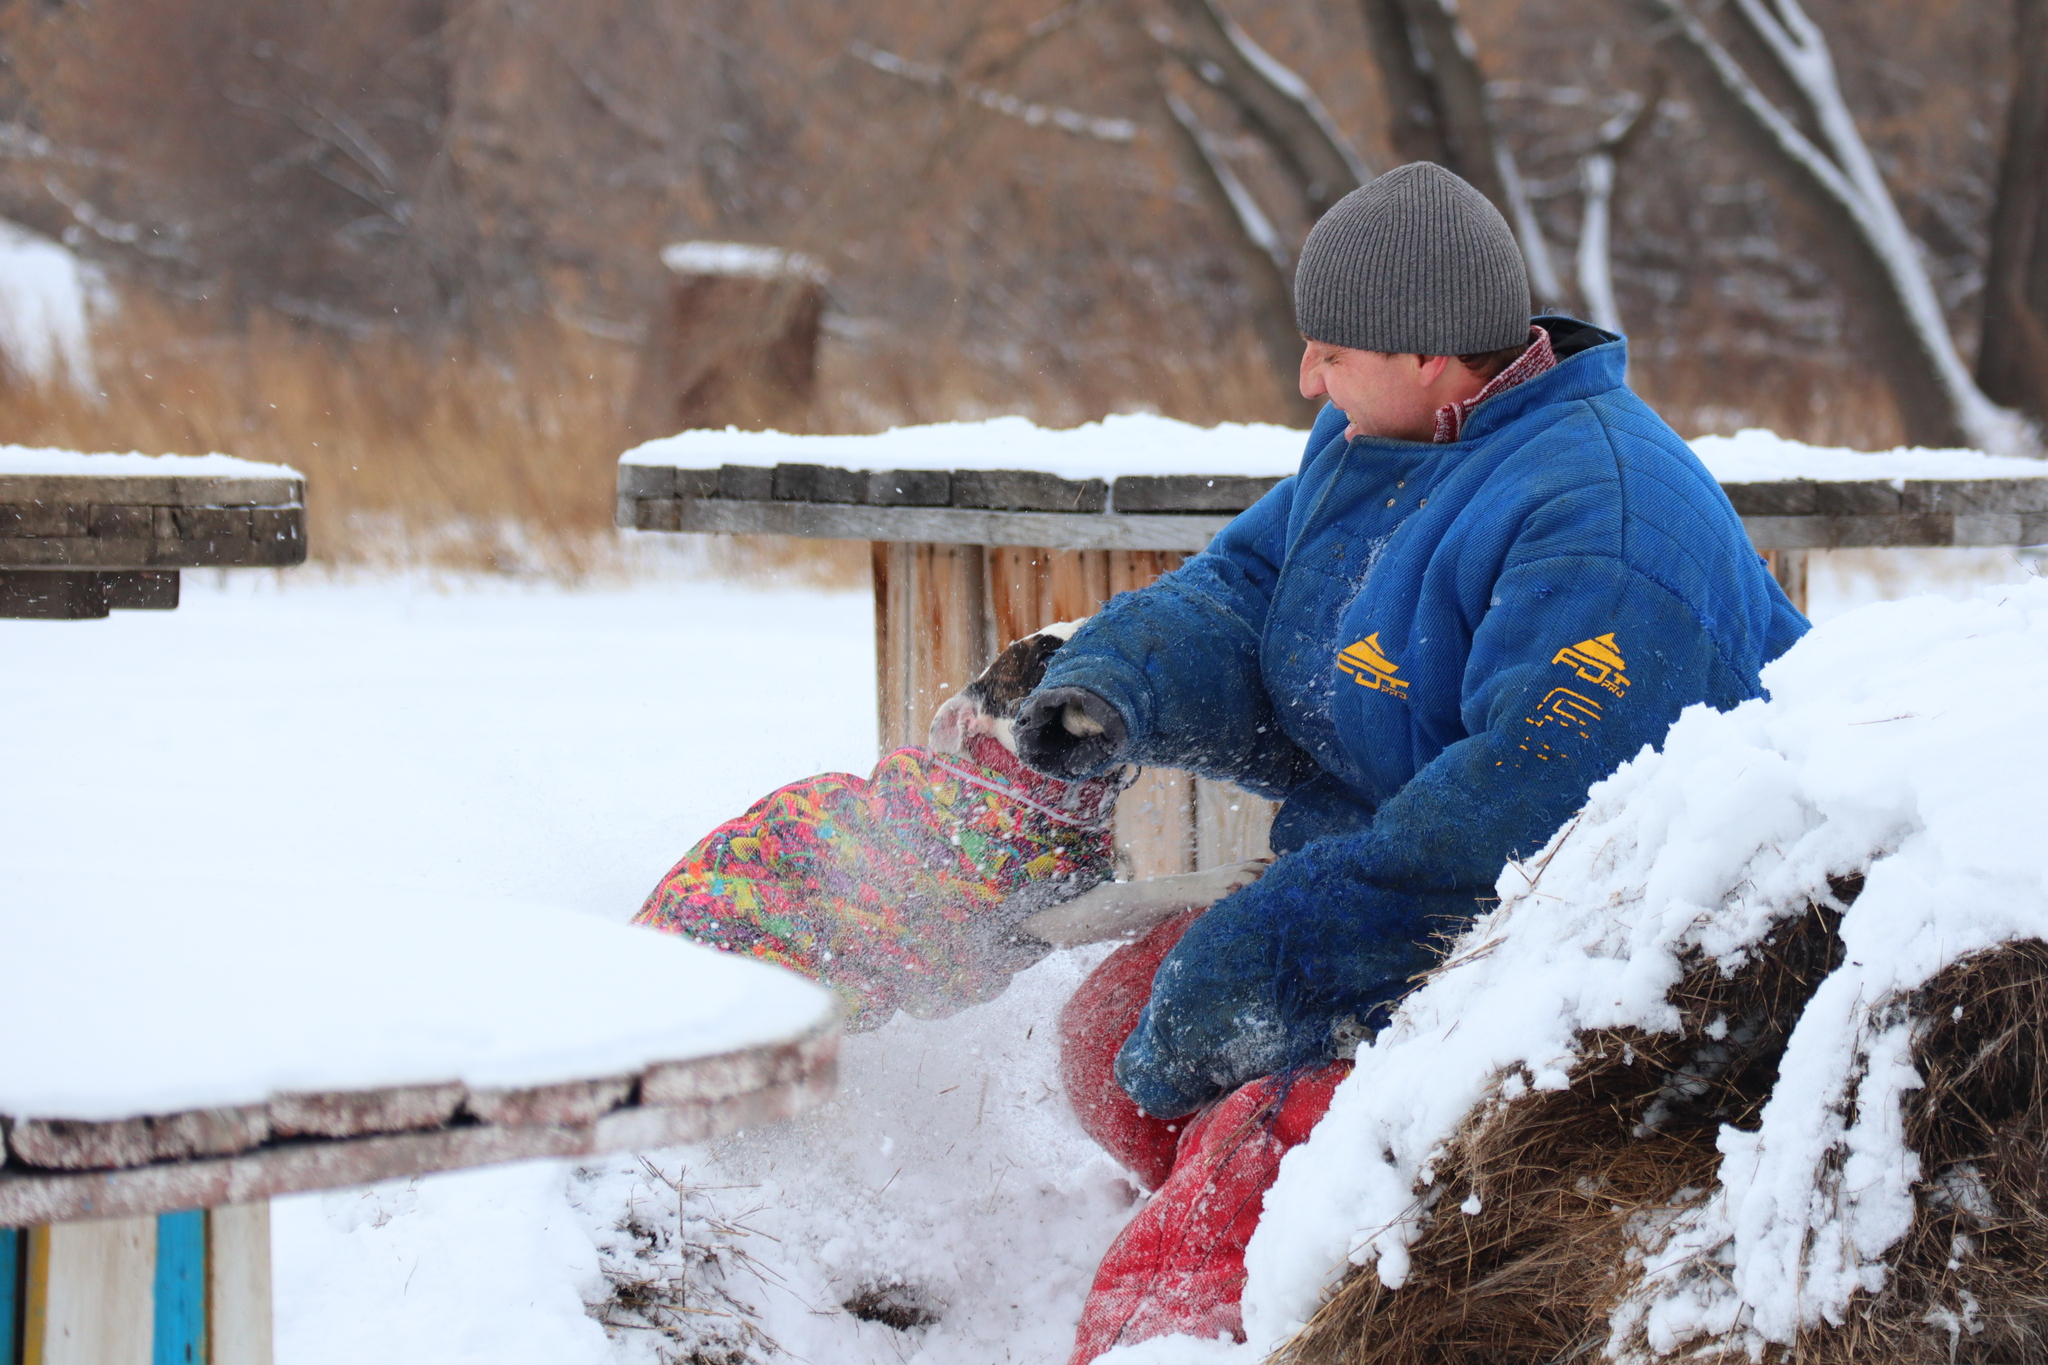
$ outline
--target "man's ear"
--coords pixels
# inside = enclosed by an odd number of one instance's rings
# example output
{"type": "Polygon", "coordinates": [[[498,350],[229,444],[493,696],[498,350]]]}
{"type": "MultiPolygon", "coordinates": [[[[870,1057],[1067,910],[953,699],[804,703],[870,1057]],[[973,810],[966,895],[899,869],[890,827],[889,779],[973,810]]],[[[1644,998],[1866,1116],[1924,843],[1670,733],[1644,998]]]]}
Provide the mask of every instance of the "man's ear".
{"type": "Polygon", "coordinates": [[[1433,387],[1441,378],[1447,369],[1454,361],[1453,357],[1446,355],[1417,355],[1419,364],[1417,370],[1418,386],[1425,389],[1433,387]]]}

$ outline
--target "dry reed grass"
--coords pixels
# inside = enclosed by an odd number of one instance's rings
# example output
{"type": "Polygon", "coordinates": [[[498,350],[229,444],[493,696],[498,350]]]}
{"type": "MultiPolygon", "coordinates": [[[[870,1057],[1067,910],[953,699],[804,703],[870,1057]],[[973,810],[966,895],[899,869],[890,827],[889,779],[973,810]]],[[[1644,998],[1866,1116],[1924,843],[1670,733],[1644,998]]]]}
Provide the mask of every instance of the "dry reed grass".
{"type": "MultiPolygon", "coordinates": [[[[352,338],[260,312],[241,319],[137,290],[96,336],[97,395],[81,395],[66,383],[0,382],[0,441],[77,449],[185,453],[216,452],[292,465],[307,474],[310,553],[319,564],[384,568],[416,565],[580,579],[631,572],[642,560],[612,532],[614,467],[619,452],[664,431],[647,398],[646,351],[552,319],[526,317],[433,342],[393,332],[352,338]]],[[[1045,366],[1029,384],[977,358],[973,346],[925,348],[884,333],[824,345],[818,393],[809,408],[755,411],[743,426],[867,433],[900,424],[1022,413],[1048,425],[1067,425],[1119,410],[1161,410],[1198,422],[1274,416],[1272,390],[1249,341],[1214,357],[1170,356],[1152,368],[1045,366]]],[[[868,581],[866,543],[718,537],[678,550],[699,572],[759,584],[855,589],[868,581]]]]}
{"type": "MultiPolygon", "coordinates": [[[[1450,1211],[1477,1195],[1479,1212],[1438,1214],[1415,1246],[1412,1272],[1401,1290],[1387,1290],[1369,1268],[1351,1271],[1305,1330],[1273,1357],[1282,1365],[1543,1365],[1589,1357],[1608,1342],[1610,1315],[1638,1272],[1642,1229],[1704,1199],[1714,1184],[1720,1126],[1752,1127],[1772,1090],[1787,1037],[1820,979],[1841,960],[1838,908],[1818,905],[1768,938],[1766,951],[1729,978],[1710,963],[1695,963],[1671,996],[1683,1023],[1673,1035],[1620,1031],[1584,1037],[1569,1091],[1537,1092],[1478,1110],[1439,1168],[1430,1207],[1450,1211]],[[1705,1031],[1717,1017],[1729,1025],[1722,1041],[1705,1031]]],[[[1885,1291],[1853,1301],[1842,1326],[1810,1330],[1774,1358],[1809,1365],[1942,1360],[1982,1365],[2048,1358],[2048,1005],[2048,945],[2030,940],[1955,963],[1905,1005],[1921,1024],[1913,1060],[1927,1083],[1906,1101],[1907,1142],[1923,1161],[1914,1228],[1893,1255],[1885,1291]]],[[[1751,1361],[1746,1348],[1690,1345],[1684,1358],[1719,1365],[1751,1361]]],[[[1833,886],[1842,906],[1861,888],[1855,877],[1833,886]]]]}

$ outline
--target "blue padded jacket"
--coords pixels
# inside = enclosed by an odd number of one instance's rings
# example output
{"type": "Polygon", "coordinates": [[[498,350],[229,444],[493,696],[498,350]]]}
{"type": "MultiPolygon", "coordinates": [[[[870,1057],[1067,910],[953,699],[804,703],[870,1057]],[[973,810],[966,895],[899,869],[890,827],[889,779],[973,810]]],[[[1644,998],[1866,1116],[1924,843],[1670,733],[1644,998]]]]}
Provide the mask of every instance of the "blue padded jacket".
{"type": "Polygon", "coordinates": [[[1761,694],[1758,671],[1808,629],[1753,550],[1729,501],[1692,452],[1624,383],[1625,341],[1570,319],[1545,318],[1561,363],[1479,406],[1452,445],[1342,437],[1346,416],[1327,406],[1311,431],[1301,469],[1225,528],[1206,551],[1144,590],[1116,597],[1057,653],[1040,687],[1083,686],[1113,703],[1129,728],[1123,759],[1224,778],[1284,802],[1271,837],[1279,858],[1262,880],[1218,903],[1191,928],[1156,972],[1150,1004],[1116,1060],[1118,1081],[1148,1113],[1176,1117],[1253,1078],[1323,1061],[1384,1019],[1389,1004],[1434,957],[1426,941],[1464,928],[1509,858],[1534,854],[1581,804],[1590,785],[1663,736],[1683,708],[1699,702],[1724,709],[1761,694]]]}

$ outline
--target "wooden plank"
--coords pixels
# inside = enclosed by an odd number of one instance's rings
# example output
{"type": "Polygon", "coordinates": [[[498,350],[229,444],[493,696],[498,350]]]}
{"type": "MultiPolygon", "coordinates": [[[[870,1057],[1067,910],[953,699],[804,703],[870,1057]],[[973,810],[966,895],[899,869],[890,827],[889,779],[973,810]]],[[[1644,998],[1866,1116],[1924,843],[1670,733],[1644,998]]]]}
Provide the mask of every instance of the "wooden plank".
{"type": "Polygon", "coordinates": [[[214,1208],[208,1212],[208,1265],[207,1308],[210,1344],[209,1365],[273,1365],[271,1222],[268,1200],[214,1208]]]}
{"type": "Polygon", "coordinates": [[[630,1100],[637,1078],[630,1075],[610,1078],[520,1089],[471,1090],[466,1107],[473,1116],[486,1123],[512,1126],[589,1123],[630,1100]]]}
{"type": "Polygon", "coordinates": [[[874,506],[947,506],[952,500],[950,471],[915,470],[911,471],[873,471],[868,474],[864,501],[874,506]]]}
{"type": "Polygon", "coordinates": [[[1139,878],[1176,874],[1194,870],[1196,859],[1194,778],[1190,774],[1164,769],[1147,769],[1119,799],[1115,813],[1115,831],[1120,877],[1139,878]]]}
{"type": "Polygon", "coordinates": [[[155,1323],[153,1288],[157,1242],[155,1217],[142,1216],[66,1223],[34,1228],[31,1237],[31,1301],[38,1312],[26,1345],[25,1361],[37,1365],[151,1365],[155,1323]]]}
{"type": "Polygon", "coordinates": [[[81,1170],[137,1166],[159,1161],[234,1154],[262,1144],[271,1134],[270,1121],[262,1105],[107,1121],[23,1119],[14,1123],[8,1135],[8,1148],[16,1161],[44,1169],[81,1170]]]}
{"type": "Polygon", "coordinates": [[[1971,480],[1906,480],[1901,491],[1901,509],[1906,512],[1945,512],[1953,514],[1988,513],[2020,513],[2048,511],[2048,478],[1971,480]]]}
{"type": "Polygon", "coordinates": [[[1195,805],[1195,865],[1199,870],[1271,855],[1269,839],[1272,822],[1279,805],[1248,793],[1230,783],[1202,778],[1196,782],[1195,805]]]}
{"type": "Polygon", "coordinates": [[[143,538],[51,537],[0,538],[0,569],[80,569],[125,571],[212,567],[291,567],[305,562],[306,552],[302,509],[199,509],[231,512],[235,520],[188,522],[195,534],[143,538]]]}
{"type": "Polygon", "coordinates": [[[275,1095],[266,1106],[272,1131],[280,1138],[305,1136],[343,1138],[364,1134],[401,1132],[439,1127],[453,1118],[466,1096],[466,1088],[457,1081],[430,1085],[395,1087],[375,1090],[275,1095]]]}
{"type": "Polygon", "coordinates": [[[874,573],[877,617],[878,733],[883,752],[924,742],[936,708],[979,673],[993,656],[984,557],[979,547],[943,544],[884,545],[876,547],[874,573]]]}
{"type": "Polygon", "coordinates": [[[774,472],[772,467],[725,465],[718,470],[717,496],[721,499],[767,501],[773,498],[774,472]]]}
{"type": "Polygon", "coordinates": [[[115,571],[102,574],[101,580],[107,606],[112,610],[175,610],[180,600],[180,572],[176,570],[156,571],[115,571]]]}
{"type": "Polygon", "coordinates": [[[153,1282],[152,1365],[208,1365],[207,1280],[208,1276],[207,1217],[203,1209],[160,1213],[156,1219],[156,1249],[153,1282]]]}
{"type": "Polygon", "coordinates": [[[1793,606],[1803,614],[1807,611],[1808,600],[1809,550],[1765,550],[1764,557],[1767,567],[1793,606]]]}
{"type": "Polygon", "coordinates": [[[769,534],[805,537],[977,545],[1036,545],[1068,549],[1200,550],[1232,519],[1226,514],[1140,515],[986,511],[955,507],[885,507],[736,500],[724,498],[679,500],[645,514],[688,533],[769,534]]]}
{"type": "Polygon", "coordinates": [[[858,504],[864,500],[868,484],[867,473],[814,464],[779,464],[774,467],[772,488],[774,500],[819,503],[858,504]]]}
{"type": "Polygon", "coordinates": [[[1112,483],[1110,506],[1121,513],[1241,512],[1249,508],[1281,481],[1278,476],[1266,477],[1231,475],[1122,476],[1112,483]]]}
{"type": "Polygon", "coordinates": [[[1754,546],[1760,551],[1807,549],[1900,547],[1940,547],[1956,544],[1956,516],[1942,513],[1867,515],[1845,513],[1808,516],[1745,516],[1742,523],[1754,546]]]}
{"type": "Polygon", "coordinates": [[[19,1229],[0,1228],[0,1362],[13,1365],[20,1359],[20,1321],[24,1305],[22,1292],[26,1271],[26,1257],[25,1234],[19,1229]]]}
{"type": "Polygon", "coordinates": [[[120,504],[183,507],[214,506],[261,506],[304,503],[304,480],[265,478],[0,474],[0,504],[120,504]]]}
{"type": "MultiPolygon", "coordinates": [[[[74,620],[103,618],[110,613],[100,575],[84,572],[38,571],[0,571],[0,618],[17,619],[74,620]]],[[[23,541],[12,544],[36,545],[44,542],[23,541]]]]}
{"type": "Polygon", "coordinates": [[[1070,480],[1044,472],[1025,470],[954,470],[951,478],[952,505],[959,508],[979,508],[1010,511],[1040,511],[1069,514],[1102,512],[1107,505],[1108,485],[1101,479],[1070,480]]]}

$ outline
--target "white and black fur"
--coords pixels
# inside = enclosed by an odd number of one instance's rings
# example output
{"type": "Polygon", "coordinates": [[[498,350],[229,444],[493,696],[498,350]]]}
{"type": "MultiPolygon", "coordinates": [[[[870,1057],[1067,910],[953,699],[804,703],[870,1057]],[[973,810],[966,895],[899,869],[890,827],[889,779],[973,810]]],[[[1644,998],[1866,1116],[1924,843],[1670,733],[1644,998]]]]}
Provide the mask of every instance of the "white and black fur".
{"type": "MultiPolygon", "coordinates": [[[[1011,897],[999,918],[1029,939],[1060,948],[1113,940],[1128,940],[1187,910],[1206,907],[1262,876],[1270,860],[1257,859],[1190,873],[1120,882],[1040,882],[1011,897]]],[[[1052,657],[1082,623],[1076,621],[1053,624],[1010,645],[970,684],[940,707],[930,727],[928,748],[965,756],[968,739],[987,735],[1015,754],[1014,721],[1018,708],[1043,677],[1052,657]]],[[[1090,724],[1086,718],[1071,712],[1063,721],[1071,729],[1090,724]]],[[[1135,769],[1126,769],[1125,782],[1135,777],[1135,769]]]]}

